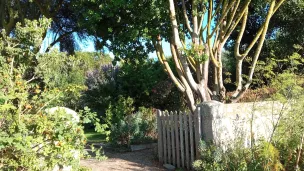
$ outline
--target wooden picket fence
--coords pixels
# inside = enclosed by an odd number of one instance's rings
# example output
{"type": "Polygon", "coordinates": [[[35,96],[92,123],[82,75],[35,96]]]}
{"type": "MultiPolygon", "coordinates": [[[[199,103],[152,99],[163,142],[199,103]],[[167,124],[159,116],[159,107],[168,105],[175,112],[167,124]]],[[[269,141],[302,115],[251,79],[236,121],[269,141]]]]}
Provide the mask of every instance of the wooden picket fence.
{"type": "Polygon", "coordinates": [[[158,110],[157,115],[157,120],[158,142],[158,155],[160,163],[170,164],[180,168],[180,167],[190,169],[192,164],[199,156],[199,147],[201,136],[201,121],[200,110],[199,106],[194,114],[190,112],[166,112],[158,110]]]}

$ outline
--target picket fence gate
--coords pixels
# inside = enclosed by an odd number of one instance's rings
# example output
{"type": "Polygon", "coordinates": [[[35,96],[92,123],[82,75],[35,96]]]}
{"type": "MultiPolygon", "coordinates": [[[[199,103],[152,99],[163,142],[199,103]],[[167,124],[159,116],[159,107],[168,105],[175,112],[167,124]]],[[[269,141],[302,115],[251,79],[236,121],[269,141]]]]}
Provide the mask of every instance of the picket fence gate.
{"type": "Polygon", "coordinates": [[[157,111],[157,120],[158,142],[158,155],[160,163],[169,164],[179,167],[190,169],[192,164],[195,160],[199,158],[199,146],[201,138],[201,123],[200,108],[199,106],[193,115],[191,112],[177,112],[157,111]]]}

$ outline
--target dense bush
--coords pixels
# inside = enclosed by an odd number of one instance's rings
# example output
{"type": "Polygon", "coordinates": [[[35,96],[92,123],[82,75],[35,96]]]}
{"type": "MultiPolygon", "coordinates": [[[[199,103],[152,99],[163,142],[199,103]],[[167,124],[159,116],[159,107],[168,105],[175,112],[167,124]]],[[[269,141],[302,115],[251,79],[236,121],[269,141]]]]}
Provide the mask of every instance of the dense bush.
{"type": "Polygon", "coordinates": [[[0,93],[0,126],[1,130],[0,137],[0,166],[1,170],[45,170],[53,168],[57,165],[61,166],[66,165],[71,165],[75,169],[79,168],[79,159],[75,161],[73,150],[82,150],[85,143],[85,138],[81,126],[77,124],[72,124],[70,115],[61,112],[52,114],[48,114],[43,110],[52,102],[60,96],[61,92],[56,89],[40,92],[38,86],[34,84],[28,84],[26,80],[22,79],[22,75],[24,71],[21,66],[15,67],[8,63],[2,63],[1,67],[0,76],[2,79],[0,83],[1,92],[0,93]]]}
{"type": "Polygon", "coordinates": [[[64,94],[61,98],[61,102],[60,105],[68,107],[77,110],[86,106],[80,101],[83,91],[87,89],[85,83],[86,79],[85,76],[87,71],[95,69],[97,66],[101,65],[101,63],[109,61],[109,57],[100,55],[96,53],[82,52],[78,52],[73,56],[68,56],[66,53],[58,52],[57,49],[46,54],[40,55],[38,59],[38,65],[35,69],[36,78],[37,77],[42,79],[42,85],[47,85],[48,88],[58,88],[64,90],[64,94]]]}
{"type": "MultiPolygon", "coordinates": [[[[277,94],[277,89],[280,88],[280,82],[276,85],[272,84],[288,72],[294,74],[294,80],[299,80],[297,81],[303,80],[303,76],[304,72],[303,68],[304,66],[304,60],[299,53],[295,53],[289,56],[284,59],[278,59],[275,57],[264,59],[267,61],[259,61],[256,68],[255,75],[253,80],[252,89],[247,90],[242,97],[239,102],[250,102],[268,100],[273,100],[273,95],[277,94]]],[[[226,94],[230,95],[234,92],[229,92],[226,94]]]]}
{"type": "Polygon", "coordinates": [[[117,74],[120,68],[116,67],[111,66],[113,65],[105,64],[107,65],[102,65],[97,68],[93,70],[88,71],[86,74],[86,78],[85,85],[87,86],[87,90],[83,92],[81,99],[82,104],[86,106],[88,106],[95,111],[99,113],[100,116],[104,116],[106,109],[109,107],[110,103],[115,103],[118,99],[119,92],[117,88],[117,74]]]}
{"type": "MultiPolygon", "coordinates": [[[[137,108],[141,106],[150,108],[151,107],[163,110],[176,110],[181,109],[185,106],[183,96],[172,82],[168,76],[168,74],[164,72],[164,69],[159,62],[149,60],[140,61],[132,62],[127,61],[123,62],[118,75],[117,81],[120,94],[126,97],[130,97],[134,99],[134,104],[137,108]]],[[[169,62],[173,64],[172,59],[168,59],[169,62]]]]}
{"type": "Polygon", "coordinates": [[[86,85],[88,88],[83,94],[82,99],[83,103],[99,113],[103,117],[110,103],[117,103],[119,96],[130,97],[134,100],[134,106],[137,111],[139,107],[153,108],[173,110],[181,109],[185,106],[183,96],[172,83],[159,63],[148,60],[149,61],[142,61],[134,63],[128,62],[123,62],[117,67],[110,65],[102,65],[97,69],[87,72],[86,85]]]}
{"type": "Polygon", "coordinates": [[[152,110],[142,107],[140,107],[136,113],[133,104],[134,103],[133,99],[120,96],[118,102],[112,105],[110,105],[106,112],[105,124],[108,129],[107,135],[109,140],[111,144],[116,145],[124,145],[129,146],[132,144],[142,143],[149,142],[155,140],[156,118],[152,110]]]}
{"type": "Polygon", "coordinates": [[[279,149],[280,153],[280,158],[283,163],[286,170],[304,170],[304,152],[303,148],[304,142],[304,112],[303,108],[304,104],[304,79],[303,75],[296,75],[287,71],[282,74],[278,75],[272,83],[273,87],[277,87],[277,92],[274,97],[282,103],[286,105],[289,111],[287,115],[281,114],[279,122],[274,133],[273,142],[275,146],[279,149]]]}
{"type": "Polygon", "coordinates": [[[201,142],[200,150],[201,156],[201,160],[196,160],[193,164],[193,168],[196,170],[219,171],[231,170],[248,171],[254,171],[258,170],[261,171],[265,171],[269,170],[274,171],[284,170],[282,165],[280,161],[279,151],[270,143],[263,141],[258,145],[254,146],[250,149],[243,148],[239,146],[237,146],[232,149],[228,149],[224,152],[221,148],[211,144],[206,144],[205,142],[201,142]]]}
{"type": "Polygon", "coordinates": [[[5,36],[4,31],[0,40],[0,127],[0,170],[51,170],[55,167],[71,166],[73,170],[80,170],[79,159],[84,155],[83,151],[86,141],[81,124],[85,123],[94,122],[98,131],[102,131],[95,113],[91,112],[87,109],[79,113],[80,117],[79,123],[72,123],[72,116],[60,111],[53,113],[47,113],[44,109],[63,104],[68,104],[64,101],[71,96],[66,92],[71,92],[78,91],[74,85],[69,85],[69,82],[74,81],[78,87],[80,81],[76,78],[80,78],[78,71],[69,71],[77,61],[73,58],[69,59],[66,55],[55,51],[49,54],[39,54],[38,51],[42,41],[42,36],[48,26],[50,21],[43,18],[38,21],[32,21],[26,20],[23,28],[19,23],[15,31],[15,35],[8,37],[5,36]],[[47,58],[56,59],[53,63],[47,62],[47,58]],[[75,78],[73,73],[70,81],[68,79],[71,72],[75,73],[75,78]],[[66,68],[61,64],[67,64],[68,68],[66,68]],[[38,68],[34,65],[38,63],[38,68]],[[63,62],[70,62],[69,64],[63,62]]]}

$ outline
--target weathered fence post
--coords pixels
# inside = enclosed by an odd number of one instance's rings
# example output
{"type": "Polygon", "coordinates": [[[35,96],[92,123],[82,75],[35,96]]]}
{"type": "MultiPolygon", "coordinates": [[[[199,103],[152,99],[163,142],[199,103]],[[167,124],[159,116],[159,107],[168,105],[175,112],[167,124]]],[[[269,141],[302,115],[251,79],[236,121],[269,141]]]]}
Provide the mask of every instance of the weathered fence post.
{"type": "Polygon", "coordinates": [[[175,141],[175,136],[174,138],[175,134],[174,136],[175,132],[174,134],[175,130],[174,132],[175,125],[174,120],[174,114],[175,113],[171,112],[170,116],[171,126],[170,124],[171,132],[171,141],[172,151],[171,149],[172,153],[172,164],[175,165],[176,165],[176,156],[175,141]]]}
{"type": "Polygon", "coordinates": [[[166,127],[167,133],[167,141],[168,157],[168,163],[171,164],[172,160],[172,155],[171,157],[172,151],[171,144],[170,129],[170,125],[171,123],[170,118],[170,114],[169,112],[165,112],[168,114],[166,115],[167,123],[166,127]]]}
{"type": "Polygon", "coordinates": [[[163,112],[162,117],[162,125],[163,129],[162,127],[163,132],[162,137],[163,137],[162,141],[163,139],[163,155],[164,163],[167,163],[167,144],[166,129],[166,116],[165,112],[163,112]]]}
{"type": "Polygon", "coordinates": [[[200,145],[200,141],[202,137],[201,136],[201,111],[200,107],[197,107],[197,109],[194,114],[194,118],[195,130],[195,143],[196,155],[196,159],[199,159],[200,155],[199,149],[200,145]]]}
{"type": "Polygon", "coordinates": [[[158,152],[159,162],[163,163],[164,162],[163,159],[163,143],[162,138],[163,140],[162,131],[162,125],[161,120],[162,112],[159,110],[157,110],[157,123],[158,139],[158,152]]]}
{"type": "Polygon", "coordinates": [[[188,118],[189,116],[188,122],[189,120],[189,126],[190,142],[190,158],[191,164],[190,164],[191,166],[194,161],[194,144],[193,129],[193,121],[192,117],[193,119],[193,114],[191,113],[189,113],[188,118]]]}
{"type": "Polygon", "coordinates": [[[178,169],[180,166],[180,151],[179,138],[179,134],[178,127],[179,129],[178,122],[178,116],[179,116],[177,111],[175,111],[174,119],[175,125],[175,131],[176,147],[176,153],[177,165],[178,169]]]}
{"type": "Polygon", "coordinates": [[[188,169],[190,168],[189,157],[189,134],[188,130],[190,129],[188,129],[189,127],[187,114],[188,113],[184,112],[184,117],[183,115],[184,119],[184,123],[185,131],[184,129],[185,133],[185,149],[186,161],[186,165],[188,169]]]}
{"type": "Polygon", "coordinates": [[[183,133],[184,129],[183,120],[183,114],[181,111],[179,114],[180,131],[180,139],[181,151],[181,155],[182,167],[185,167],[185,157],[184,142],[184,138],[183,133]]]}

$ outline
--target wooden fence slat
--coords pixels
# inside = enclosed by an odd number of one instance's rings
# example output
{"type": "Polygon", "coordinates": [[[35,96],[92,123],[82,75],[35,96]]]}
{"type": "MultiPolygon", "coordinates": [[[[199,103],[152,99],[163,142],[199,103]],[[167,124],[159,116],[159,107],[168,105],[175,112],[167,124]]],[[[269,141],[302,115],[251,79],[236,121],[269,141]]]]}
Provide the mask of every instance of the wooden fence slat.
{"type": "Polygon", "coordinates": [[[163,160],[163,144],[162,137],[163,139],[162,134],[162,129],[161,118],[162,112],[159,110],[157,110],[157,122],[158,138],[158,152],[159,162],[161,162],[162,164],[163,160]]]}
{"type": "Polygon", "coordinates": [[[179,114],[180,131],[180,141],[181,151],[181,155],[182,167],[185,167],[185,157],[184,142],[184,138],[183,133],[184,129],[183,120],[183,114],[181,111],[179,114]]]}
{"type": "Polygon", "coordinates": [[[194,144],[193,129],[193,114],[191,113],[190,112],[188,116],[189,120],[189,127],[190,131],[189,129],[190,139],[190,156],[191,162],[190,164],[191,166],[194,161],[194,144]]]}
{"type": "Polygon", "coordinates": [[[200,107],[197,107],[197,109],[194,114],[195,114],[194,117],[195,115],[194,119],[195,129],[195,145],[196,155],[196,159],[199,159],[200,158],[200,154],[199,150],[201,137],[201,120],[200,111],[200,107]]]}
{"type": "Polygon", "coordinates": [[[176,146],[176,154],[177,166],[179,169],[181,165],[180,164],[180,150],[179,137],[179,133],[178,126],[179,128],[178,124],[179,126],[178,120],[178,116],[179,116],[177,111],[175,111],[174,119],[175,125],[175,138],[176,144],[175,142],[176,146]]]}
{"type": "Polygon", "coordinates": [[[167,144],[166,129],[166,123],[167,125],[166,120],[166,114],[164,111],[162,117],[163,135],[162,133],[163,137],[163,153],[164,163],[167,163],[167,144]]]}
{"type": "Polygon", "coordinates": [[[172,164],[172,158],[171,153],[172,155],[171,151],[172,152],[171,142],[170,131],[170,125],[171,123],[170,118],[170,114],[171,113],[167,112],[167,129],[166,127],[167,131],[167,141],[168,157],[168,164],[172,164]]]}
{"type": "Polygon", "coordinates": [[[184,125],[185,131],[184,129],[185,133],[185,149],[186,163],[187,169],[190,169],[189,152],[189,134],[188,130],[189,126],[187,117],[187,113],[185,111],[184,113],[184,125]]]}
{"type": "Polygon", "coordinates": [[[175,140],[175,134],[174,127],[175,129],[174,124],[175,126],[174,118],[174,114],[172,111],[170,116],[171,124],[171,138],[172,154],[172,163],[175,167],[176,163],[176,155],[175,140]]]}

